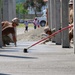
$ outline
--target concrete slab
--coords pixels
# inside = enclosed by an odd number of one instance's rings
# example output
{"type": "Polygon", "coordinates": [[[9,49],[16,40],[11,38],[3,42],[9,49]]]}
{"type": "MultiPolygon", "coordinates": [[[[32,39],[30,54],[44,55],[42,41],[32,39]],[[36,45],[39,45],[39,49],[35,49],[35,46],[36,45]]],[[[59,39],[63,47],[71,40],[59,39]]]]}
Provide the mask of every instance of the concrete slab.
{"type": "Polygon", "coordinates": [[[55,44],[50,42],[44,45],[45,44],[39,44],[33,47],[28,50],[28,53],[23,53],[23,49],[33,44],[35,42],[33,42],[21,41],[17,42],[17,45],[19,46],[15,47],[13,45],[7,46],[9,47],[4,47],[1,49],[0,50],[0,72],[1,74],[10,75],[75,75],[75,59],[74,48],[62,48],[61,45],[55,45],[55,44]]]}

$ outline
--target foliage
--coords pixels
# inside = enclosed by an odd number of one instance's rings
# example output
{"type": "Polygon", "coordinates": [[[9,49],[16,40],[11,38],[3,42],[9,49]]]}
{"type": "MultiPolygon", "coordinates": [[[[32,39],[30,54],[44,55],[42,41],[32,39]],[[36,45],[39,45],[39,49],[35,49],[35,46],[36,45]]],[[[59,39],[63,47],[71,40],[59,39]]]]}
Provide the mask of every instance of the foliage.
{"type": "Polygon", "coordinates": [[[27,9],[30,5],[32,8],[36,8],[37,11],[41,11],[41,7],[45,5],[45,2],[42,0],[27,0],[24,4],[24,8],[27,9]]]}
{"type": "Polygon", "coordinates": [[[34,0],[34,4],[37,10],[40,11],[41,11],[41,7],[45,5],[45,2],[42,0],[34,0]]]}
{"type": "Polygon", "coordinates": [[[28,11],[24,9],[23,4],[21,2],[20,4],[16,4],[16,13],[24,14],[28,13],[28,11]]]}
{"type": "Polygon", "coordinates": [[[40,12],[43,5],[44,7],[45,3],[43,0],[15,0],[17,1],[16,8],[16,13],[19,14],[24,14],[28,13],[27,9],[29,8],[27,7],[32,7],[33,8],[35,12],[35,16],[37,16],[36,12],[39,11],[40,12]]]}

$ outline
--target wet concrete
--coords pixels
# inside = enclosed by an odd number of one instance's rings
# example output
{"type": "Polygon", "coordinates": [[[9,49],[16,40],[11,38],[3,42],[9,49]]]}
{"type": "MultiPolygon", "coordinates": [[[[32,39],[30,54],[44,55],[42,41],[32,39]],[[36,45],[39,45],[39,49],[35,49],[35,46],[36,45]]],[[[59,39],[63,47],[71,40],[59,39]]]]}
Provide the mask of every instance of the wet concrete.
{"type": "Polygon", "coordinates": [[[75,75],[75,58],[74,49],[72,48],[62,48],[62,46],[60,45],[55,45],[55,44],[50,42],[46,44],[39,44],[29,49],[28,48],[28,53],[24,53],[23,50],[23,49],[28,47],[34,43],[36,42],[28,41],[30,42],[26,41],[18,41],[17,43],[17,47],[13,47],[15,46],[12,44],[10,46],[4,47],[1,49],[0,50],[0,72],[1,74],[16,75],[75,75]]]}

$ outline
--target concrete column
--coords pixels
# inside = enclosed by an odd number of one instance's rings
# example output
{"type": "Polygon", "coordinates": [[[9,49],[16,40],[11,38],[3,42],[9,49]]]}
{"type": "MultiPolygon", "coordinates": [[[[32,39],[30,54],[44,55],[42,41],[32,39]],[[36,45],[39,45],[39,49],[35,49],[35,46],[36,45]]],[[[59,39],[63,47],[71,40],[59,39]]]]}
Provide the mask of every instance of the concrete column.
{"type": "Polygon", "coordinates": [[[15,16],[16,13],[15,6],[14,2],[15,4],[15,0],[3,0],[3,20],[6,20],[11,21],[16,15],[15,16]]]}
{"type": "Polygon", "coordinates": [[[8,20],[9,19],[8,14],[8,8],[7,10],[8,6],[8,0],[3,0],[3,18],[1,19],[6,20],[8,20]]]}
{"type": "Polygon", "coordinates": [[[16,0],[12,0],[12,8],[13,12],[12,10],[13,15],[12,13],[12,18],[16,17],[16,0]]]}
{"type": "MultiPolygon", "coordinates": [[[[51,7],[50,11],[52,12],[50,12],[51,16],[50,15],[51,21],[51,29],[55,28],[56,27],[55,16],[55,9],[54,4],[54,0],[51,0],[51,5],[50,3],[51,7]]],[[[55,37],[53,37],[52,40],[52,42],[55,42],[55,37]]]]}
{"type": "Polygon", "coordinates": [[[48,2],[49,6],[48,4],[49,8],[48,6],[49,10],[48,13],[49,11],[48,16],[49,14],[48,19],[50,30],[52,27],[52,15],[51,4],[51,0],[48,0],[48,2]]]}
{"type": "MultiPolygon", "coordinates": [[[[58,28],[61,28],[61,24],[60,20],[61,22],[60,13],[60,9],[61,5],[60,4],[60,0],[55,0],[55,14],[56,18],[55,16],[56,22],[56,31],[60,29],[58,28]]],[[[61,33],[58,33],[55,37],[56,45],[61,45],[61,33]]]]}
{"type": "MultiPolygon", "coordinates": [[[[12,0],[12,18],[15,18],[16,16],[16,0],[12,0]]],[[[14,30],[15,28],[15,35],[17,40],[17,32],[16,34],[17,30],[16,32],[17,28],[15,26],[14,30]]]]}
{"type": "Polygon", "coordinates": [[[75,0],[73,0],[73,4],[74,10],[74,34],[73,32],[74,38],[73,37],[74,44],[74,55],[75,53],[75,33],[74,35],[75,31],[75,0]]]}
{"type": "Polygon", "coordinates": [[[51,29],[51,25],[50,22],[51,24],[50,17],[50,0],[48,0],[48,25],[51,29]]]}
{"type": "MultiPolygon", "coordinates": [[[[16,17],[16,0],[3,0],[3,21],[6,20],[11,22],[12,20],[12,19],[16,17]]],[[[14,28],[15,30],[15,37],[16,35],[16,27],[14,28]]],[[[11,35],[10,36],[11,38],[11,35]]]]}
{"type": "Polygon", "coordinates": [[[2,15],[1,10],[2,12],[1,8],[2,10],[2,0],[0,0],[0,47],[1,49],[3,44],[2,41],[2,27],[1,23],[2,19],[2,15]]]}
{"type": "MultiPolygon", "coordinates": [[[[69,0],[62,0],[62,28],[68,26],[69,22],[68,21],[68,6],[69,0]]],[[[69,30],[67,29],[68,30],[64,30],[62,33],[62,48],[69,48],[70,46],[69,40],[69,36],[68,33],[69,35],[69,30]]]]}

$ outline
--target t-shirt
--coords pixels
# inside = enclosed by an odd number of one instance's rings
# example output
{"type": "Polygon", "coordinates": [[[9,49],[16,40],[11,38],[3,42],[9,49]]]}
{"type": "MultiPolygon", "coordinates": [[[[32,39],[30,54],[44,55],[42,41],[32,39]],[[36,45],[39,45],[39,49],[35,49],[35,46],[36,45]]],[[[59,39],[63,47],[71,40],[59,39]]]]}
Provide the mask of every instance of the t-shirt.
{"type": "Polygon", "coordinates": [[[23,23],[27,26],[28,26],[28,22],[26,21],[23,23]]]}
{"type": "Polygon", "coordinates": [[[34,25],[37,25],[38,21],[39,20],[35,20],[33,21],[34,25]]]}

